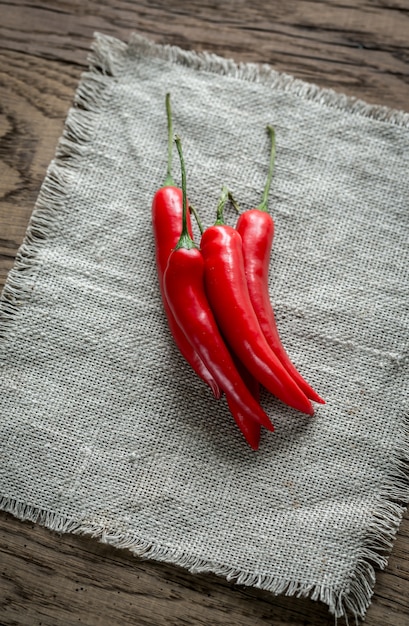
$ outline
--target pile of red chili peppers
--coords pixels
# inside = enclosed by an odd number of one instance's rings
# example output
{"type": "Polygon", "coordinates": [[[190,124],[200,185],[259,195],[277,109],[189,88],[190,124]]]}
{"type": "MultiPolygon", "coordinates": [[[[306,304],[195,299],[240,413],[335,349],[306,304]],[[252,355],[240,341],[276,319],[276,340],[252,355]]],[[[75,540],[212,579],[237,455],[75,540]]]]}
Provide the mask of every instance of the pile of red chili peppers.
{"type": "Polygon", "coordinates": [[[266,206],[273,173],[275,154],[275,134],[271,127],[267,127],[271,140],[270,167],[261,203],[257,207],[241,213],[235,228],[224,223],[223,210],[230,195],[225,186],[219,201],[216,222],[204,231],[198,219],[201,236],[200,246],[194,241],[186,192],[186,174],[180,139],[175,140],[181,163],[182,189],[176,186],[171,175],[173,138],[170,97],[167,93],[166,106],[168,125],[168,170],[164,185],[155,194],[152,205],[152,220],[156,251],[156,262],[162,299],[171,332],[182,355],[198,375],[210,387],[217,400],[224,393],[230,412],[248,443],[255,450],[259,446],[261,426],[273,432],[274,425],[259,403],[260,384],[287,405],[309,415],[315,412],[311,401],[325,403],[303,378],[290,360],[280,340],[268,291],[268,274],[274,230],[274,222],[266,206]]]}

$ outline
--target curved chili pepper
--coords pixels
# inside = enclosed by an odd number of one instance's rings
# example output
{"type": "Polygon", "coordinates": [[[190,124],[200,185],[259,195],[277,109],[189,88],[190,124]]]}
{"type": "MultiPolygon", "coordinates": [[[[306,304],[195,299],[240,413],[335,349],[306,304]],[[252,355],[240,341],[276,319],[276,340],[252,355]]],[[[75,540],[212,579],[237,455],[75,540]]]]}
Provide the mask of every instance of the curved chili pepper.
{"type": "MultiPolygon", "coordinates": [[[[175,247],[181,234],[183,193],[181,189],[175,186],[171,173],[173,139],[170,104],[170,95],[166,94],[166,104],[168,123],[168,154],[167,175],[163,187],[156,192],[153,199],[151,213],[155,245],[156,265],[163,305],[170,330],[177,346],[182,355],[196,373],[211,389],[216,398],[220,398],[221,394],[219,387],[199,356],[195,351],[176,321],[168,304],[163,287],[163,275],[167,265],[170,254],[175,247]]],[[[188,231],[192,237],[190,215],[187,211],[186,219],[188,231]]]]}
{"type": "MultiPolygon", "coordinates": [[[[254,420],[270,430],[274,428],[269,418],[252,395],[241,378],[220,333],[205,293],[204,280],[204,261],[201,253],[189,234],[187,225],[186,186],[182,152],[179,137],[176,141],[182,164],[183,214],[182,234],[174,250],[170,255],[164,277],[164,287],[167,300],[175,318],[194,348],[201,358],[221,389],[225,392],[227,403],[234,417],[239,424],[245,420],[254,420]]],[[[254,441],[249,441],[250,445],[255,445],[254,441]]]]}
{"type": "Polygon", "coordinates": [[[281,341],[276,323],[274,311],[269,297],[268,282],[269,264],[274,233],[274,220],[268,212],[267,203],[273,172],[275,153],[275,133],[272,127],[266,126],[271,138],[271,150],[269,171],[261,203],[255,208],[246,211],[240,215],[235,228],[241,236],[242,240],[244,265],[250,297],[261,328],[268,343],[282,364],[300,388],[309,399],[322,404],[326,403],[304,379],[291,361],[281,341]]]}
{"type": "Polygon", "coordinates": [[[290,376],[268,344],[263,334],[251,301],[247,284],[244,265],[241,236],[235,229],[223,223],[223,208],[229,192],[225,189],[218,207],[216,223],[205,231],[201,239],[201,249],[205,265],[205,283],[207,296],[220,328],[232,350],[256,379],[274,395],[288,405],[300,411],[311,415],[315,412],[309,400],[290,376]]]}

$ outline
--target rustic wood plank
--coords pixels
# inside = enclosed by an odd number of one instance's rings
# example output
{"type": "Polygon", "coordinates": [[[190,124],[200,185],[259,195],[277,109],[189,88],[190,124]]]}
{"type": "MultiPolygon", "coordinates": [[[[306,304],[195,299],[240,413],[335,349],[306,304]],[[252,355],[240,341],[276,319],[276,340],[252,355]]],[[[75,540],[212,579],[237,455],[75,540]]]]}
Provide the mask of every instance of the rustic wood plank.
{"type": "MultiPolygon", "coordinates": [[[[0,1],[0,287],[4,282],[24,235],[38,191],[54,151],[80,75],[84,68],[93,34],[96,30],[125,39],[136,29],[158,42],[209,51],[238,60],[271,63],[276,69],[374,103],[409,110],[408,43],[409,6],[407,0],[293,0],[282,2],[231,0],[192,0],[188,4],[181,0],[116,0],[39,0],[33,3],[24,0],[0,1]]],[[[56,534],[32,524],[19,522],[9,515],[0,512],[0,624],[63,626],[81,623],[106,626],[113,624],[200,624],[248,626],[271,624],[278,626],[326,626],[334,622],[323,605],[239,587],[212,576],[193,576],[176,567],[136,559],[129,552],[116,550],[88,538],[56,534]]],[[[409,517],[404,518],[387,570],[378,574],[374,599],[365,623],[369,626],[406,626],[409,622],[409,517]]]]}
{"type": "Polygon", "coordinates": [[[34,204],[48,165],[53,157],[58,139],[63,129],[64,120],[73,97],[82,69],[73,65],[52,61],[18,52],[0,50],[0,204],[0,286],[4,284],[8,271],[12,267],[17,249],[21,245],[34,204]]]}
{"type": "Polygon", "coordinates": [[[314,0],[276,2],[228,0],[224,2],[179,1],[150,3],[146,1],[130,2],[126,0],[99,2],[92,0],[84,4],[61,1],[43,0],[34,6],[25,4],[24,0],[16,0],[12,4],[0,3],[3,8],[0,34],[1,48],[84,65],[92,34],[96,29],[126,39],[133,30],[137,29],[158,41],[213,51],[225,56],[241,60],[271,63],[276,68],[322,85],[334,88],[375,103],[381,102],[393,107],[407,109],[408,103],[407,35],[409,22],[409,8],[406,2],[382,0],[371,3],[361,0],[345,2],[314,0]]]}
{"type": "Polygon", "coordinates": [[[2,556],[0,594],[5,600],[0,610],[1,623],[29,625],[40,623],[44,626],[67,626],[71,624],[135,624],[148,626],[165,624],[214,625],[260,626],[268,623],[283,624],[293,623],[302,614],[302,623],[317,626],[331,626],[333,622],[325,607],[308,601],[280,598],[272,602],[270,594],[250,589],[239,588],[213,576],[193,576],[176,567],[139,560],[126,551],[121,551],[85,538],[71,535],[62,538],[40,527],[27,523],[15,523],[11,516],[0,514],[2,523],[0,531],[0,549],[2,556]]]}
{"type": "MultiPolygon", "coordinates": [[[[233,624],[237,626],[258,626],[264,624],[279,626],[333,626],[334,622],[324,605],[303,599],[276,597],[267,592],[238,586],[211,575],[194,576],[177,567],[138,559],[126,551],[118,550],[85,537],[70,535],[62,536],[28,522],[18,522],[7,513],[0,513],[0,623],[5,626],[10,624],[53,626],[67,626],[78,623],[105,626],[114,624],[163,625],[175,624],[225,626],[233,624]]],[[[407,597],[409,578],[408,566],[409,548],[402,545],[402,533],[386,572],[379,574],[376,593],[365,623],[371,626],[407,626],[409,615],[407,597]]],[[[409,524],[407,519],[404,526],[409,532],[409,524]]]]}

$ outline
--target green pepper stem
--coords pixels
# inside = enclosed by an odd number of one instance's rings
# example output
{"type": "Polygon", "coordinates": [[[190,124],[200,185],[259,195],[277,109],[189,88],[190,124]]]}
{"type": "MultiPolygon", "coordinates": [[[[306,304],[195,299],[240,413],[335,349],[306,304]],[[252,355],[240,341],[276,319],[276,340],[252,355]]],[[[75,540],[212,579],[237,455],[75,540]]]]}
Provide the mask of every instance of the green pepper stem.
{"type": "Polygon", "coordinates": [[[220,197],[218,203],[216,215],[216,220],[215,225],[223,225],[225,224],[224,219],[224,208],[226,204],[229,197],[229,191],[227,187],[223,185],[220,197]]]}
{"type": "Polygon", "coordinates": [[[273,175],[275,160],[275,155],[276,151],[275,146],[275,133],[274,128],[268,125],[267,130],[271,139],[271,147],[269,168],[266,182],[261,202],[257,207],[260,211],[268,212],[267,202],[268,204],[268,197],[271,185],[273,175]]]}
{"type": "Polygon", "coordinates": [[[197,210],[193,205],[189,204],[189,209],[190,211],[194,216],[199,229],[201,235],[203,234],[204,230],[203,226],[202,224],[197,210]]]}
{"type": "Polygon", "coordinates": [[[182,213],[182,231],[179,239],[176,245],[175,249],[185,248],[187,249],[196,248],[197,246],[189,234],[187,223],[187,203],[186,180],[186,174],[181,142],[180,137],[176,135],[175,140],[180,160],[182,180],[182,200],[183,204],[182,213]]]}
{"type": "Polygon", "coordinates": [[[168,146],[167,169],[167,174],[166,178],[164,182],[164,186],[174,186],[174,180],[172,174],[172,163],[173,141],[173,134],[172,115],[170,99],[170,93],[166,93],[166,108],[167,118],[168,140],[168,146]]]}
{"type": "Polygon", "coordinates": [[[240,214],[240,208],[235,198],[231,192],[229,192],[228,195],[228,197],[232,205],[238,214],[239,212],[240,214]]]}

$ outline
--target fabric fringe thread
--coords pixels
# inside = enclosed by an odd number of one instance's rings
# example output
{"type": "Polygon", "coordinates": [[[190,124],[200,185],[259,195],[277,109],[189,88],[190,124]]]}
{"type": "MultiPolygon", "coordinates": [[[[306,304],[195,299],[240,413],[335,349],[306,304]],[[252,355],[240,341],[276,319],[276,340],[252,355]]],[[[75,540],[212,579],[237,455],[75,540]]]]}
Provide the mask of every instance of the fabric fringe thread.
{"type": "MultiPolygon", "coordinates": [[[[15,265],[9,274],[0,302],[0,338],[13,331],[11,322],[23,302],[29,299],[36,272],[41,263],[40,253],[44,241],[53,237],[66,213],[66,205],[75,174],[88,150],[88,146],[100,113],[109,98],[108,86],[120,75],[125,58],[147,55],[175,63],[187,65],[193,69],[216,73],[243,80],[263,83],[275,89],[288,91],[302,98],[381,121],[409,127],[409,113],[369,104],[274,71],[268,65],[239,64],[212,54],[186,51],[174,46],[160,46],[137,34],[132,36],[129,46],[114,38],[96,33],[88,72],[84,73],[77,90],[73,107],[69,112],[62,137],[58,145],[55,158],[50,164],[30,221],[25,239],[17,255],[15,265]]],[[[395,471],[374,509],[373,517],[347,588],[337,589],[326,586],[279,579],[269,574],[248,572],[230,566],[204,560],[164,546],[155,545],[142,540],[131,533],[110,531],[101,520],[69,520],[63,515],[38,508],[4,496],[0,498],[0,508],[18,518],[40,524],[59,533],[72,533],[88,535],[114,547],[128,549],[140,558],[162,561],[183,567],[193,573],[213,573],[239,585],[250,586],[289,596],[305,597],[325,603],[335,618],[344,618],[348,624],[348,614],[352,615],[356,623],[363,618],[370,603],[375,581],[375,567],[384,568],[405,509],[404,503],[409,502],[409,444],[407,432],[402,432],[402,448],[395,451],[395,471]]]]}
{"type": "MultiPolygon", "coordinates": [[[[312,83],[309,83],[285,73],[276,72],[270,65],[251,63],[237,63],[231,59],[223,58],[211,53],[188,51],[172,45],[159,45],[134,32],[131,37],[128,50],[137,57],[147,55],[187,66],[196,70],[220,74],[249,82],[257,82],[268,86],[275,90],[290,92],[298,97],[354,114],[362,115],[382,122],[386,122],[409,128],[409,113],[379,105],[372,105],[360,99],[345,95],[334,90],[322,88],[312,83]]],[[[97,38],[102,37],[98,33],[97,38]]]]}
{"type": "Polygon", "coordinates": [[[341,617],[349,624],[348,614],[352,616],[356,624],[364,617],[372,596],[375,577],[374,563],[381,568],[385,567],[388,559],[379,553],[383,550],[390,551],[404,508],[389,502],[384,503],[377,509],[377,514],[361,552],[356,569],[346,590],[339,590],[328,586],[304,583],[294,580],[288,581],[269,574],[244,571],[231,566],[205,560],[165,546],[160,546],[142,540],[134,534],[122,531],[118,532],[107,528],[113,526],[111,520],[104,523],[102,517],[92,520],[69,520],[60,514],[32,506],[3,496],[0,500],[0,509],[24,521],[29,521],[46,527],[52,531],[62,534],[69,533],[88,536],[117,549],[127,549],[139,558],[164,562],[184,568],[193,574],[212,573],[238,585],[253,587],[268,591],[275,595],[295,596],[325,603],[337,621],[341,617]]]}
{"type": "Polygon", "coordinates": [[[90,141],[99,116],[109,97],[108,87],[112,82],[115,73],[120,72],[120,55],[126,48],[125,44],[102,37],[98,41],[89,57],[89,71],[83,74],[74,99],[74,107],[70,109],[66,119],[63,134],[58,144],[55,155],[48,168],[28,226],[24,240],[16,256],[15,265],[10,271],[0,298],[0,339],[13,332],[12,321],[23,303],[29,300],[35,280],[35,276],[41,263],[41,251],[44,241],[52,239],[64,217],[67,202],[76,173],[81,165],[83,157],[87,154],[90,141]]]}

